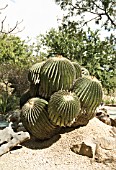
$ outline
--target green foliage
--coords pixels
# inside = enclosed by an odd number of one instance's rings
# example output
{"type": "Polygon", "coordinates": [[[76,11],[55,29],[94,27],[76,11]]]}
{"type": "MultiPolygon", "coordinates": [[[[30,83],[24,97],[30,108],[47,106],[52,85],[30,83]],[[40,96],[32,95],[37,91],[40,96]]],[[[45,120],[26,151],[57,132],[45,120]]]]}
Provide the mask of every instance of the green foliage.
{"type": "Polygon", "coordinates": [[[30,47],[27,45],[26,45],[25,41],[23,41],[18,37],[12,35],[2,34],[0,36],[0,64],[6,63],[13,64],[11,63],[21,66],[27,65],[29,63],[29,59],[30,59],[32,55],[32,50],[28,48],[30,47]]]}
{"type": "Polygon", "coordinates": [[[27,89],[29,85],[27,77],[28,72],[27,68],[23,68],[18,66],[19,65],[13,64],[4,63],[0,65],[0,82],[4,82],[3,83],[7,82],[11,84],[12,88],[14,88],[13,95],[15,92],[15,95],[20,97],[20,94],[21,96],[23,92],[27,89]]]}
{"type": "Polygon", "coordinates": [[[12,110],[16,109],[16,108],[19,104],[19,97],[18,99],[15,95],[11,95],[11,92],[9,92],[13,90],[9,87],[8,88],[8,84],[7,84],[3,86],[3,84],[0,84],[0,113],[5,114],[9,111],[12,110]]]}
{"type": "MultiPolygon", "coordinates": [[[[81,0],[76,1],[68,0],[55,0],[56,4],[60,6],[63,11],[65,11],[64,16],[61,22],[61,26],[59,26],[59,30],[53,32],[52,30],[46,34],[45,45],[47,45],[51,50],[53,49],[54,51],[54,45],[56,49],[64,52],[65,54],[68,53],[67,57],[72,56],[72,51],[74,51],[73,55],[74,54],[76,49],[77,57],[77,61],[78,61],[84,66],[88,69],[91,75],[95,75],[102,83],[105,88],[106,88],[109,94],[110,90],[110,89],[114,89],[116,87],[116,83],[110,80],[115,77],[116,73],[114,69],[116,68],[115,61],[116,56],[115,37],[115,32],[116,24],[115,20],[116,16],[116,7],[115,9],[116,4],[115,0],[105,0],[101,1],[97,0],[96,1],[92,0],[85,0],[81,1],[81,0]],[[107,37],[108,31],[110,34],[109,38],[105,37],[103,41],[98,34],[98,33],[104,30],[106,34],[107,37]],[[63,44],[61,46],[64,45],[61,49],[60,44],[62,43],[59,37],[63,37],[64,34],[68,35],[64,37],[63,43],[64,42],[66,41],[67,46],[63,44]],[[90,27],[95,24],[95,27],[99,29],[99,32],[98,31],[92,32],[92,28],[87,29],[89,27],[90,27]],[[51,36],[50,43],[48,42],[49,36],[51,36]],[[57,40],[54,41],[54,37],[59,40],[57,44],[57,40]],[[52,41],[52,39],[55,43],[53,46],[52,41]],[[63,49],[68,49],[68,52],[63,49]],[[69,45],[70,40],[71,44],[69,45]],[[75,40],[77,37],[77,41],[75,40]],[[53,35],[50,34],[52,33],[53,35]]],[[[72,57],[73,60],[76,57],[72,57]]]]}
{"type": "Polygon", "coordinates": [[[13,90],[9,97],[9,94],[7,89],[4,91],[5,90],[1,89],[0,99],[1,97],[0,103],[1,101],[1,112],[5,112],[4,113],[10,110],[15,109],[16,105],[19,105],[19,98],[25,90],[29,87],[28,76],[28,68],[33,64],[38,61],[38,58],[37,57],[33,57],[32,53],[33,47],[29,46],[23,41],[18,37],[12,35],[4,34],[1,33],[0,36],[0,83],[2,83],[7,85],[6,83],[10,84],[10,85],[13,89],[13,90]]]}

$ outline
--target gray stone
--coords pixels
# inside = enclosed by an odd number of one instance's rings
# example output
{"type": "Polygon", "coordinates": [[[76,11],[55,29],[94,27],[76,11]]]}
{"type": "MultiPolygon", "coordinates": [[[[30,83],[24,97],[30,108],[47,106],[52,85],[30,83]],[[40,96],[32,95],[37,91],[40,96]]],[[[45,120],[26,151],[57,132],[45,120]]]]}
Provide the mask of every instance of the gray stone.
{"type": "Polygon", "coordinates": [[[116,149],[116,137],[106,137],[108,138],[103,137],[102,138],[98,138],[97,140],[100,147],[103,149],[107,150],[111,150],[116,149]]]}
{"type": "Polygon", "coordinates": [[[116,127],[116,118],[114,119],[110,118],[111,122],[111,126],[112,126],[116,127]]]}
{"type": "Polygon", "coordinates": [[[11,127],[6,127],[5,129],[1,130],[0,131],[0,156],[6,153],[11,150],[14,146],[18,146],[16,145],[20,144],[25,141],[31,138],[30,137],[30,136],[28,132],[23,132],[23,131],[15,133],[11,127]]]}
{"type": "Polygon", "coordinates": [[[84,140],[81,144],[74,145],[71,149],[72,151],[76,153],[84,156],[88,156],[89,158],[93,158],[94,160],[96,151],[96,145],[94,141],[92,140],[94,139],[88,139],[84,140]]]}

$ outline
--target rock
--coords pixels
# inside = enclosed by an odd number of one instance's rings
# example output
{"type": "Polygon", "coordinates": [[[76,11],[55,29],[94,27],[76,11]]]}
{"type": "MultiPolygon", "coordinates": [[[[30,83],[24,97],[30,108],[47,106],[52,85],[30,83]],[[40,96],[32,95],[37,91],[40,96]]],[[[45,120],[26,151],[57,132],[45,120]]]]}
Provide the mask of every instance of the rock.
{"type": "Polygon", "coordinates": [[[109,117],[105,116],[101,116],[100,115],[99,120],[108,125],[111,125],[111,121],[109,117]]]}
{"type": "Polygon", "coordinates": [[[113,126],[111,130],[112,130],[113,136],[116,137],[116,127],[113,126]]]}
{"type": "Polygon", "coordinates": [[[28,132],[23,132],[23,131],[15,133],[11,127],[6,127],[5,129],[1,130],[0,131],[0,156],[6,153],[11,150],[14,146],[18,146],[16,145],[20,144],[25,141],[31,138],[30,137],[30,136],[28,132]]]}
{"type": "Polygon", "coordinates": [[[87,116],[83,114],[79,116],[77,116],[79,117],[75,119],[75,120],[71,125],[71,127],[86,126],[89,122],[89,121],[87,117],[85,117],[87,116]]]}
{"type": "Polygon", "coordinates": [[[103,149],[107,150],[111,150],[116,149],[116,137],[110,137],[104,138],[106,137],[102,137],[97,139],[98,141],[99,146],[103,149]]]}
{"type": "Polygon", "coordinates": [[[111,121],[108,111],[107,113],[107,109],[103,107],[98,107],[100,108],[97,108],[96,112],[96,116],[99,120],[108,125],[111,125],[111,121]]]}
{"type": "Polygon", "coordinates": [[[12,127],[14,131],[17,131],[20,121],[21,123],[20,115],[20,111],[21,110],[17,109],[13,111],[12,111],[9,113],[7,118],[8,122],[12,122],[12,127]]]}
{"type": "Polygon", "coordinates": [[[96,149],[95,160],[97,162],[106,164],[109,163],[116,162],[116,150],[111,150],[111,151],[104,149],[101,148],[100,145],[97,145],[96,149]]]}
{"type": "Polygon", "coordinates": [[[110,118],[111,122],[111,126],[112,126],[116,127],[116,119],[114,119],[110,118]]]}
{"type": "Polygon", "coordinates": [[[80,155],[87,156],[90,158],[93,158],[94,159],[96,151],[96,145],[94,141],[92,140],[94,139],[88,139],[84,140],[81,144],[74,145],[71,149],[72,151],[80,155]]]}

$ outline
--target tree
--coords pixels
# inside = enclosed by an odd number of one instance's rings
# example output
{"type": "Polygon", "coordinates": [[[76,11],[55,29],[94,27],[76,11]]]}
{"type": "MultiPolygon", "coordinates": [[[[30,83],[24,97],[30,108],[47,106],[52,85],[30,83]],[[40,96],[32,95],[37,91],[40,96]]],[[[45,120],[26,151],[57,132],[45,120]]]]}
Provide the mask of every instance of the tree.
{"type": "Polygon", "coordinates": [[[68,21],[72,21],[72,16],[73,16],[75,23],[81,27],[82,27],[85,25],[90,24],[88,23],[94,20],[96,24],[100,24],[101,27],[103,27],[108,30],[115,29],[116,27],[116,1],[114,0],[95,0],[97,1],[91,0],[56,0],[54,1],[60,6],[62,10],[66,11],[66,15],[64,16],[64,20],[70,22],[68,21]],[[90,19],[87,18],[88,14],[92,14],[88,16],[90,19]]]}

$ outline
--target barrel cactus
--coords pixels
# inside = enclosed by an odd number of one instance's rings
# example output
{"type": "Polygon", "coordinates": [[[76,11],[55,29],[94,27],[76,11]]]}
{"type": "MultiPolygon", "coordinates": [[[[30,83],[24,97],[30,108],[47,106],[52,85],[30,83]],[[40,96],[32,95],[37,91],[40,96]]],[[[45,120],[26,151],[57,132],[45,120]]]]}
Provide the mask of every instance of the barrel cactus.
{"type": "Polygon", "coordinates": [[[39,85],[38,84],[30,83],[30,85],[29,89],[28,89],[21,95],[20,100],[20,108],[22,108],[22,106],[31,98],[39,96],[38,95],[38,91],[39,85]]]}
{"type": "Polygon", "coordinates": [[[39,83],[40,79],[39,77],[40,71],[41,68],[44,63],[44,60],[43,62],[37,63],[32,66],[29,70],[28,75],[28,79],[32,84],[36,84],[39,83]]]}
{"type": "Polygon", "coordinates": [[[40,75],[40,80],[39,95],[45,99],[50,98],[51,95],[55,92],[62,89],[67,90],[69,90],[71,87],[75,78],[75,69],[73,65],[70,60],[69,60],[65,58],[60,55],[57,56],[52,58],[50,58],[45,62],[41,68],[40,75]]]}
{"type": "Polygon", "coordinates": [[[89,69],[84,68],[86,67],[81,67],[82,76],[89,76],[90,74],[88,70],[89,69]]]}
{"type": "Polygon", "coordinates": [[[20,108],[22,108],[25,103],[31,98],[30,90],[29,89],[25,91],[20,98],[20,108]]]}
{"type": "Polygon", "coordinates": [[[46,100],[42,99],[35,97],[37,98],[32,98],[22,107],[21,114],[21,119],[24,126],[32,135],[41,140],[47,139],[51,137],[56,133],[58,132],[59,128],[54,125],[49,121],[47,109],[48,102],[46,100]]]}
{"type": "Polygon", "coordinates": [[[76,62],[72,62],[72,64],[73,64],[75,68],[76,76],[75,78],[78,79],[80,77],[82,77],[82,73],[81,66],[76,62]]]}
{"type": "Polygon", "coordinates": [[[96,109],[100,104],[102,100],[103,93],[102,91],[102,87],[99,81],[95,78],[93,78],[89,76],[85,77],[82,77],[76,80],[72,91],[76,93],[79,98],[81,102],[81,107],[84,113],[85,111],[86,113],[88,118],[92,118],[93,114],[94,114],[96,109]]]}
{"type": "Polygon", "coordinates": [[[61,127],[71,126],[86,125],[90,119],[94,117],[96,108],[98,107],[102,100],[102,94],[103,96],[102,87],[100,83],[99,83],[97,79],[90,77],[88,70],[82,67],[76,62],[72,62],[66,58],[58,54],[57,56],[49,58],[46,61],[33,65],[29,71],[28,78],[30,82],[30,87],[28,91],[22,95],[20,100],[21,108],[21,119],[24,126],[32,135],[41,140],[47,139],[51,137],[59,131],[61,127]]]}
{"type": "Polygon", "coordinates": [[[67,126],[71,124],[72,121],[73,123],[74,118],[76,118],[80,112],[80,102],[76,94],[71,92],[65,91],[60,90],[60,91],[54,93],[51,97],[48,105],[48,109],[49,117],[51,121],[52,122],[56,125],[63,126],[67,126]]]}

